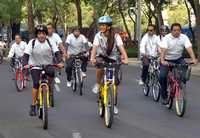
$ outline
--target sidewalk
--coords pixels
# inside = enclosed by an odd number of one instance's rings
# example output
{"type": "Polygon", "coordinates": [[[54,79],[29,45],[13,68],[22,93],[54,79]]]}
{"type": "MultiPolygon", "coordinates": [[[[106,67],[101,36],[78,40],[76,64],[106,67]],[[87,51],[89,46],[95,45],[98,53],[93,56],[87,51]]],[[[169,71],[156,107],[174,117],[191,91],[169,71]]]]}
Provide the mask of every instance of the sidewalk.
{"type": "MultiPolygon", "coordinates": [[[[199,76],[200,76],[200,63],[196,64],[198,65],[192,66],[192,75],[199,76]]],[[[140,60],[139,60],[136,58],[129,58],[129,65],[134,66],[140,66],[140,62],[141,64],[140,60]]]]}

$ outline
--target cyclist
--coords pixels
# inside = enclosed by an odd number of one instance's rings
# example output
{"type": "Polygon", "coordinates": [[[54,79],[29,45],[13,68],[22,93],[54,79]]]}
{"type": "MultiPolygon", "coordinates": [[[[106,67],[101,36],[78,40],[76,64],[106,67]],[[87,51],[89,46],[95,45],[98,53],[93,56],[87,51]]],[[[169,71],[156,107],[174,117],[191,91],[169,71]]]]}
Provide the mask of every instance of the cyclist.
{"type": "MultiPolygon", "coordinates": [[[[62,61],[62,57],[60,53],[58,48],[54,42],[47,39],[47,27],[44,25],[38,25],[35,30],[35,34],[36,38],[29,41],[28,45],[25,49],[23,60],[23,64],[24,64],[26,68],[28,68],[28,64],[33,66],[46,65],[53,64],[53,54],[54,52],[56,59],[57,57],[58,67],[60,68],[64,66],[61,62],[62,61]]],[[[39,68],[35,67],[34,66],[31,70],[31,74],[33,82],[32,97],[32,102],[30,110],[30,116],[36,116],[36,100],[37,102],[39,84],[40,74],[41,70],[39,68]]],[[[54,68],[51,66],[47,66],[46,71],[46,72],[49,77],[49,86],[50,86],[53,79],[55,74],[54,73],[54,68]]],[[[52,89],[51,87],[50,87],[50,93],[52,89]]]]}
{"type": "Polygon", "coordinates": [[[66,55],[65,48],[64,48],[62,39],[60,37],[57,33],[54,32],[54,29],[52,24],[50,23],[48,23],[47,26],[48,32],[48,36],[46,37],[50,40],[55,42],[61,52],[61,55],[62,53],[65,57],[66,55]]]}
{"type": "MultiPolygon", "coordinates": [[[[73,64],[73,58],[70,57],[70,55],[76,55],[80,53],[88,51],[87,50],[88,42],[86,38],[83,34],[81,34],[79,29],[80,28],[76,27],[73,29],[73,33],[72,33],[68,35],[65,43],[66,43],[67,58],[66,63],[66,67],[67,81],[67,87],[71,87],[72,68],[73,64]]],[[[87,56],[81,58],[82,62],[81,68],[82,72],[82,76],[85,77],[86,77],[87,64],[88,58],[87,56]]]]}
{"type": "Polygon", "coordinates": [[[187,36],[181,33],[181,29],[182,29],[181,25],[178,23],[174,23],[171,27],[171,33],[165,36],[162,42],[161,49],[161,57],[160,76],[160,82],[161,88],[162,102],[164,105],[168,104],[167,95],[167,84],[168,66],[168,62],[171,62],[177,64],[184,64],[185,62],[183,56],[182,58],[182,54],[185,47],[186,50],[192,59],[192,63],[197,64],[198,61],[197,60],[193,51],[191,42],[187,36]]]}
{"type": "MultiPolygon", "coordinates": [[[[98,32],[95,36],[94,40],[93,45],[91,56],[91,61],[94,66],[95,64],[103,61],[104,59],[101,57],[107,57],[110,59],[114,59],[112,60],[116,61],[118,57],[118,48],[122,56],[122,62],[126,64],[128,63],[128,57],[123,45],[122,39],[121,39],[120,35],[114,32],[112,26],[112,18],[109,16],[103,16],[98,19],[99,28],[100,32],[98,32]]],[[[103,68],[99,66],[97,66],[96,73],[96,83],[92,91],[96,94],[99,92],[100,87],[103,75],[103,68]]],[[[114,108],[114,113],[117,114],[118,112],[118,110],[116,106],[114,108]]]]}
{"type": "Polygon", "coordinates": [[[155,33],[155,25],[151,24],[147,26],[147,32],[143,37],[141,41],[140,47],[140,51],[142,62],[143,67],[142,68],[141,78],[143,78],[139,81],[139,85],[143,85],[146,80],[148,73],[149,64],[150,60],[149,61],[149,56],[156,57],[157,57],[159,52],[160,52],[160,42],[159,38],[155,33]]]}
{"type": "Polygon", "coordinates": [[[160,41],[162,41],[165,36],[170,33],[170,30],[168,26],[166,25],[162,25],[160,28],[160,33],[159,38],[160,36],[160,41]]]}
{"type": "Polygon", "coordinates": [[[27,43],[23,41],[22,40],[20,34],[16,34],[15,36],[15,40],[14,44],[12,44],[11,48],[8,55],[8,58],[12,58],[11,61],[11,67],[14,67],[15,61],[14,57],[17,58],[22,58],[24,54],[24,51],[27,46],[27,43]]]}

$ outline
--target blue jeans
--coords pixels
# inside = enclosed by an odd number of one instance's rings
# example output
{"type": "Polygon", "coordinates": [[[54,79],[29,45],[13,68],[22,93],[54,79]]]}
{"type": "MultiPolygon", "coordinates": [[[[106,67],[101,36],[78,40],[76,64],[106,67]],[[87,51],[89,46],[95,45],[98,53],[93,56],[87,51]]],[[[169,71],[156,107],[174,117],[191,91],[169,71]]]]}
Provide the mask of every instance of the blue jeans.
{"type": "MultiPolygon", "coordinates": [[[[163,99],[166,99],[168,95],[166,94],[168,94],[167,91],[167,82],[168,70],[168,66],[166,65],[162,65],[161,63],[160,70],[159,81],[161,86],[160,93],[161,91],[161,95],[163,99]]],[[[182,58],[180,58],[176,60],[166,60],[166,61],[176,64],[182,64],[186,63],[184,59],[182,58]]]]}

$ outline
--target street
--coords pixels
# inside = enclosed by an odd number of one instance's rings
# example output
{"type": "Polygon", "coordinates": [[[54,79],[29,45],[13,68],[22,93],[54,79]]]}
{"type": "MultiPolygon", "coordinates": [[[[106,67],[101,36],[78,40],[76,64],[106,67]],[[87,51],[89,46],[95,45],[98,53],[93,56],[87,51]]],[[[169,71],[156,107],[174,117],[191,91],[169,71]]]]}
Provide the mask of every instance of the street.
{"type": "Polygon", "coordinates": [[[155,103],[151,97],[145,97],[142,91],[142,87],[138,85],[138,81],[140,74],[140,68],[137,66],[131,65],[123,67],[123,81],[119,88],[119,102],[118,106],[119,110],[119,115],[116,115],[114,119],[114,123],[111,129],[106,128],[102,119],[97,115],[97,99],[95,94],[93,94],[91,90],[95,82],[95,69],[90,66],[88,67],[87,76],[84,83],[84,87],[83,96],[79,96],[78,93],[73,93],[71,89],[66,87],[66,76],[63,69],[61,80],[61,92],[55,92],[55,107],[49,110],[49,126],[48,130],[42,130],[42,122],[36,117],[29,117],[29,110],[31,102],[31,81],[28,87],[23,92],[19,93],[16,90],[9,67],[8,63],[3,63],[0,67],[0,77],[1,75],[0,84],[1,93],[0,100],[0,138],[148,138],[199,138],[200,122],[200,93],[199,88],[200,80],[200,76],[192,76],[187,85],[187,104],[185,117],[181,118],[177,117],[174,110],[169,110],[160,103],[155,103]]]}

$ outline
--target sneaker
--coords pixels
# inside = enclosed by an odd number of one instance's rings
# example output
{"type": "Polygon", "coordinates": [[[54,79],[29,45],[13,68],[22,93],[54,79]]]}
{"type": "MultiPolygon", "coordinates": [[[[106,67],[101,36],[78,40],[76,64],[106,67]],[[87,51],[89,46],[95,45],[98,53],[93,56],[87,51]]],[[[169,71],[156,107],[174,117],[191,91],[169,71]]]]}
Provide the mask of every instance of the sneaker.
{"type": "Polygon", "coordinates": [[[141,80],[139,80],[139,85],[144,85],[144,82],[141,80]]]}
{"type": "Polygon", "coordinates": [[[118,108],[115,106],[114,107],[114,113],[116,116],[119,112],[118,108]]]}
{"type": "Polygon", "coordinates": [[[83,79],[84,78],[87,76],[85,72],[82,72],[83,79]]]}
{"type": "Polygon", "coordinates": [[[100,88],[99,84],[95,84],[95,85],[92,90],[94,94],[97,94],[98,93],[100,88]]]}
{"type": "Polygon", "coordinates": [[[36,105],[31,105],[30,108],[30,113],[29,111],[30,116],[36,116],[36,105]]]}
{"type": "Polygon", "coordinates": [[[71,81],[67,81],[67,87],[71,87],[72,85],[71,81]]]}

